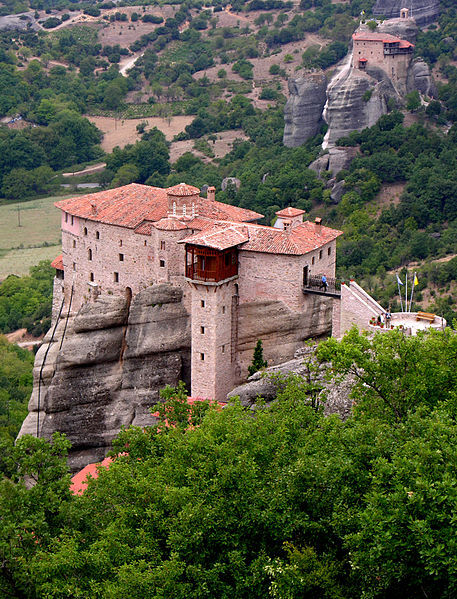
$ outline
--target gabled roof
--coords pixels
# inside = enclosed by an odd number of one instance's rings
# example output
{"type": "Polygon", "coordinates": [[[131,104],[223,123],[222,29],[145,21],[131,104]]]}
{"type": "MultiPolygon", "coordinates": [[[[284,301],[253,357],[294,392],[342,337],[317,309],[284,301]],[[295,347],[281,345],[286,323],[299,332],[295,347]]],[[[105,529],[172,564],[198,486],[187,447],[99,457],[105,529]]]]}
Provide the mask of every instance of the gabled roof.
{"type": "Polygon", "coordinates": [[[241,244],[249,241],[249,236],[247,227],[244,225],[237,225],[233,224],[228,226],[214,226],[199,233],[185,239],[184,242],[191,244],[220,250],[224,250],[241,244]]]}
{"type": "Polygon", "coordinates": [[[294,207],[287,207],[275,213],[275,214],[280,217],[288,217],[290,218],[304,214],[305,214],[305,211],[294,207]]]}
{"type": "Polygon", "coordinates": [[[195,234],[179,242],[188,244],[201,246],[220,250],[239,245],[241,250],[257,252],[293,255],[303,255],[319,248],[334,240],[341,235],[341,231],[307,221],[287,231],[270,227],[248,223],[242,224],[217,222],[214,227],[195,234]]]}
{"type": "MultiPolygon", "coordinates": [[[[155,222],[168,217],[168,205],[167,190],[150,186],[134,183],[118,188],[85,195],[60,201],[55,203],[57,207],[73,216],[103,223],[134,229],[146,221],[155,222]]],[[[200,217],[218,220],[243,222],[256,220],[262,218],[262,215],[253,211],[222,203],[214,200],[209,200],[197,196],[193,201],[194,207],[194,213],[200,217]]],[[[186,186],[188,191],[192,186],[186,186]]]]}
{"type": "Polygon", "coordinates": [[[414,45],[408,41],[399,38],[393,35],[385,33],[375,32],[367,32],[357,32],[352,35],[353,40],[360,41],[376,41],[386,43],[399,43],[399,47],[402,48],[414,47],[414,45]]]}

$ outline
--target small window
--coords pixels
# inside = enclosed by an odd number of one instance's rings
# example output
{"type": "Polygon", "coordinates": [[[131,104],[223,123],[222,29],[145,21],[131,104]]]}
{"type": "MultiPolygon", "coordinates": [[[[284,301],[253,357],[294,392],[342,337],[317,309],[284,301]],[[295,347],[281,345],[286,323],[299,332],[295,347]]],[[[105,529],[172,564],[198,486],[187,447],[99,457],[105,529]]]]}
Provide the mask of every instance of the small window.
{"type": "Polygon", "coordinates": [[[73,244],[72,242],[73,248],[76,248],[76,240],[73,240],[73,244]]]}
{"type": "Polygon", "coordinates": [[[329,247],[328,250],[328,256],[332,255],[331,254],[331,247],[329,247]]]}
{"type": "Polygon", "coordinates": [[[222,314],[225,314],[226,311],[226,307],[224,306],[222,306],[222,314]]]}
{"type": "Polygon", "coordinates": [[[166,243],[165,241],[161,241],[160,244],[160,248],[161,250],[165,250],[166,248],[166,243]]]}
{"type": "Polygon", "coordinates": [[[315,263],[315,257],[312,257],[312,265],[316,264],[315,263]]]}
{"type": "Polygon", "coordinates": [[[221,348],[221,353],[223,353],[224,355],[225,351],[225,345],[222,345],[221,348]]]}
{"type": "Polygon", "coordinates": [[[166,267],[165,266],[165,262],[164,260],[160,260],[159,262],[159,266],[162,268],[166,267]]]}
{"type": "Polygon", "coordinates": [[[84,235],[87,236],[88,232],[87,227],[84,227],[84,235]]]}
{"type": "Polygon", "coordinates": [[[68,220],[68,213],[65,213],[65,221],[67,224],[68,220]]]}
{"type": "Polygon", "coordinates": [[[203,361],[205,360],[205,355],[204,353],[200,353],[200,360],[203,361]]]}
{"type": "Polygon", "coordinates": [[[93,282],[94,282],[94,274],[92,271],[90,274],[90,281],[93,282]]]}
{"type": "Polygon", "coordinates": [[[320,250],[319,253],[319,260],[323,259],[322,258],[322,250],[320,250]]]}
{"type": "Polygon", "coordinates": [[[119,247],[122,247],[123,246],[123,242],[121,239],[119,242],[119,247]]]}
{"type": "Polygon", "coordinates": [[[76,271],[76,263],[73,263],[73,271],[76,271]]]}
{"type": "Polygon", "coordinates": [[[114,272],[114,282],[117,283],[119,282],[119,274],[118,272],[114,272]]]}
{"type": "Polygon", "coordinates": [[[92,259],[92,251],[90,248],[88,251],[88,260],[91,261],[92,259]]]}
{"type": "Polygon", "coordinates": [[[201,326],[200,329],[201,334],[205,334],[205,327],[203,326],[201,326]]]}
{"type": "Polygon", "coordinates": [[[98,240],[100,239],[100,235],[99,231],[96,231],[96,239],[98,240]]]}
{"type": "Polygon", "coordinates": [[[205,306],[205,301],[203,300],[201,300],[201,307],[204,308],[205,306]]]}
{"type": "Polygon", "coordinates": [[[124,260],[124,254],[120,253],[119,256],[119,261],[123,262],[124,260]]]}
{"type": "Polygon", "coordinates": [[[144,241],[144,245],[146,248],[147,244],[147,242],[145,239],[144,241]]]}
{"type": "Polygon", "coordinates": [[[71,216],[71,225],[74,225],[74,218],[75,217],[71,216]]]}

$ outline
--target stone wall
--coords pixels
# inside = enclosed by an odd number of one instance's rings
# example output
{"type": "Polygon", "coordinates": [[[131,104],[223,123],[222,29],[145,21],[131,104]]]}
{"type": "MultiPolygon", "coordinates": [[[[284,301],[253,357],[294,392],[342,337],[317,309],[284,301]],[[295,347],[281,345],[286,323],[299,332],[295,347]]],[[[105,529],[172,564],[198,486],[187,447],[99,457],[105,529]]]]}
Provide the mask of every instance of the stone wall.
{"type": "Polygon", "coordinates": [[[236,357],[232,352],[232,346],[233,318],[238,318],[232,311],[233,300],[236,296],[236,279],[217,285],[192,282],[192,327],[192,395],[196,395],[214,399],[218,401],[223,400],[228,392],[235,384],[236,370],[236,357]]]}
{"type": "Polygon", "coordinates": [[[184,271],[185,255],[184,247],[176,242],[186,237],[187,231],[162,231],[151,227],[151,235],[140,235],[129,229],[74,217],[73,227],[70,220],[66,223],[63,216],[62,229],[62,238],[63,260],[65,271],[65,295],[68,304],[72,285],[74,291],[73,295],[72,310],[77,311],[89,297],[90,282],[97,285],[99,292],[116,294],[123,293],[128,286],[134,295],[143,289],[153,284],[171,282],[176,285],[183,285],[182,275],[184,271]]]}
{"type": "Polygon", "coordinates": [[[341,300],[339,300],[340,313],[339,317],[334,317],[335,326],[332,335],[336,337],[340,337],[354,325],[360,330],[368,330],[369,322],[372,317],[376,317],[386,311],[378,303],[355,282],[351,281],[348,285],[343,284],[341,287],[341,300]],[[339,328],[335,325],[339,320],[339,328]]]}

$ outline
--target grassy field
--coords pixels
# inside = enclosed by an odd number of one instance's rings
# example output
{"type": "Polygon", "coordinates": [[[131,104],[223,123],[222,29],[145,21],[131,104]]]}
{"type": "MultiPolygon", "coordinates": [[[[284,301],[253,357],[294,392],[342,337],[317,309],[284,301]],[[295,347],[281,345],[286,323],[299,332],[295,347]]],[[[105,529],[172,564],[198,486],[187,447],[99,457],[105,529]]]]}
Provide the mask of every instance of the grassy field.
{"type": "MultiPolygon", "coordinates": [[[[24,275],[29,273],[29,268],[44,259],[52,259],[60,253],[60,211],[53,207],[53,203],[61,198],[52,197],[33,200],[26,202],[15,203],[0,205],[0,281],[10,274],[24,275]]],[[[72,197],[68,195],[64,197],[72,197]]]]}

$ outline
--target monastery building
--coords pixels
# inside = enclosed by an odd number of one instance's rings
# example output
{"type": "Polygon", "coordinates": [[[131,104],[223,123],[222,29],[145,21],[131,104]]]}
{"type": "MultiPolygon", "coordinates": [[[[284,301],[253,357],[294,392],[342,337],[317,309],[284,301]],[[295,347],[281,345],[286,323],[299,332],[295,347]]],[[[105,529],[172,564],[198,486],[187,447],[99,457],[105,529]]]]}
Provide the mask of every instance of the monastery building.
{"type": "MultiPolygon", "coordinates": [[[[199,189],[183,183],[167,189],[135,184],[57,202],[56,206],[62,211],[62,255],[52,262],[56,270],[53,314],[55,318],[63,301],[67,311],[76,312],[86,301],[95,301],[100,293],[133,295],[154,284],[167,283],[182,289],[184,304],[189,314],[191,330],[191,395],[220,400],[247,375],[247,367],[252,357],[252,347],[248,351],[240,346],[240,315],[247,307],[275,302],[289,314],[304,317],[316,309],[317,301],[331,307],[328,288],[319,291],[317,283],[324,274],[330,281],[335,275],[336,241],[341,232],[321,225],[318,218],[315,222],[303,221],[304,210],[286,208],[278,212],[274,228],[257,224],[262,214],[215,201],[215,187],[209,187],[206,198],[201,197],[199,189]]],[[[297,342],[290,342],[291,357],[302,340],[297,332],[297,342]]],[[[276,358],[267,348],[265,358],[274,362],[276,358]]],[[[281,338],[281,325],[278,321],[277,337],[281,338]]]]}

